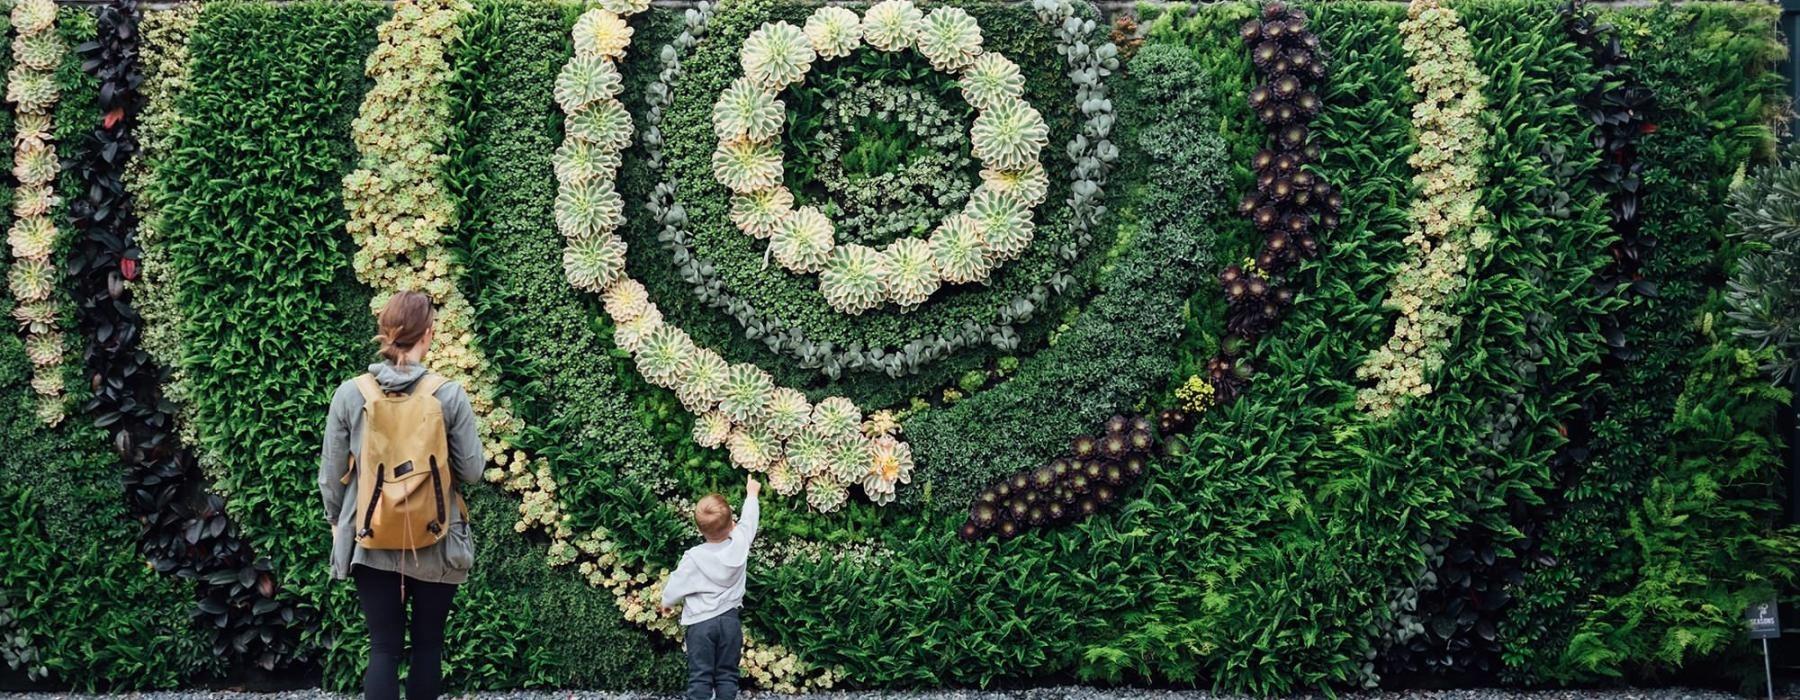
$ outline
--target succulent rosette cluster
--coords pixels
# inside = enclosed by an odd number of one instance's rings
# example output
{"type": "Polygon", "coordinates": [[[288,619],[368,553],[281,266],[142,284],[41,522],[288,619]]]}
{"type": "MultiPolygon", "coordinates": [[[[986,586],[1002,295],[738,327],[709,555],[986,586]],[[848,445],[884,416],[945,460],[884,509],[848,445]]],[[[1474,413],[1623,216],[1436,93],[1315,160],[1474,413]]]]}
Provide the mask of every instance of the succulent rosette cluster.
{"type": "Polygon", "coordinates": [[[1428,377],[1442,367],[1450,335],[1462,321],[1452,307],[1466,286],[1469,253],[1486,247],[1490,235],[1484,228],[1489,215],[1479,204],[1483,157],[1489,138],[1480,118],[1486,104],[1482,91],[1487,80],[1474,59],[1473,48],[1456,12],[1434,0],[1415,0],[1409,5],[1408,19],[1400,24],[1403,48],[1413,63],[1407,73],[1422,102],[1412,111],[1419,147],[1409,158],[1420,195],[1411,206],[1412,230],[1404,241],[1413,251],[1392,282],[1387,305],[1401,313],[1390,338],[1356,370],[1357,378],[1375,383],[1358,391],[1357,405],[1378,420],[1393,413],[1405,400],[1433,392],[1428,377]]]}
{"type": "Polygon", "coordinates": [[[1318,234],[1337,227],[1344,197],[1309,167],[1320,159],[1321,149],[1312,139],[1308,126],[1322,108],[1319,90],[1327,74],[1319,38],[1307,29],[1306,14],[1279,1],[1265,5],[1260,17],[1243,23],[1239,31],[1261,80],[1246,96],[1253,113],[1270,131],[1270,145],[1256,153],[1251,164],[1256,177],[1254,189],[1240,200],[1238,212],[1250,220],[1265,240],[1255,257],[1221,271],[1219,281],[1227,301],[1226,330],[1217,355],[1208,361],[1204,381],[1211,385],[1208,391],[1189,386],[1184,400],[1191,408],[1231,402],[1242,393],[1254,371],[1246,355],[1260,337],[1272,331],[1295,298],[1294,290],[1281,284],[1285,273],[1301,260],[1318,255],[1318,234]]]}
{"type": "Polygon", "coordinates": [[[923,303],[944,285],[985,282],[996,267],[1021,255],[1033,238],[1032,210],[1046,198],[1048,182],[1039,154],[1048,141],[1048,127],[1040,113],[1023,99],[1023,77],[1017,65],[1001,54],[983,51],[980,27],[964,9],[943,6],[924,13],[909,0],[882,0],[860,17],[846,8],[830,6],[818,8],[800,28],[785,22],[769,22],[750,34],[739,53],[744,74],[721,93],[711,114],[719,141],[712,160],[716,180],[733,192],[731,220],[743,233],[769,241],[770,258],[796,274],[820,273],[820,290],[831,308],[856,315],[892,303],[907,311],[923,303]],[[879,249],[837,242],[833,221],[813,206],[794,207],[795,196],[783,185],[783,164],[779,142],[785,111],[779,92],[803,80],[814,64],[850,55],[864,45],[883,51],[917,50],[934,68],[957,75],[962,94],[978,113],[969,133],[974,156],[983,163],[982,181],[962,211],[948,215],[926,240],[902,239],[879,249]]]}
{"type": "Polygon", "coordinates": [[[65,417],[63,367],[65,340],[58,323],[58,301],[54,298],[62,267],[52,259],[60,234],[52,213],[58,202],[53,185],[61,169],[50,119],[60,96],[54,74],[66,49],[56,30],[57,7],[52,0],[21,0],[11,8],[11,21],[17,34],[12,44],[14,64],[8,74],[7,101],[13,105],[15,125],[13,177],[20,183],[13,202],[14,222],[6,236],[12,259],[7,281],[17,305],[11,314],[25,336],[25,350],[34,370],[31,384],[41,399],[36,414],[45,424],[56,425],[65,417]]]}
{"type": "MultiPolygon", "coordinates": [[[[890,421],[866,434],[862,411],[844,397],[827,397],[814,404],[799,390],[777,386],[769,373],[748,363],[733,364],[665,320],[642,284],[626,275],[626,244],[616,231],[623,222],[623,203],[613,185],[623,152],[634,132],[629,115],[616,97],[622,86],[615,63],[629,44],[631,31],[618,12],[643,8],[601,6],[584,14],[574,27],[576,53],[559,74],[554,95],[567,118],[567,138],[554,159],[559,188],[554,217],[566,240],[565,273],[572,287],[600,294],[614,326],[615,345],[632,353],[639,371],[650,383],[671,390],[696,419],[692,438],[704,447],[725,449],[735,466],[767,476],[778,495],[804,495],[815,511],[832,512],[847,502],[850,486],[860,486],[878,505],[893,501],[897,486],[911,482],[911,449],[892,435],[898,428],[890,421]]],[[[890,261],[869,249],[846,251],[832,247],[829,220],[810,207],[794,211],[792,194],[780,188],[781,162],[775,138],[781,131],[784,107],[776,96],[781,88],[800,80],[817,57],[843,55],[861,44],[862,27],[854,13],[838,8],[822,8],[801,28],[785,23],[766,24],[747,38],[740,56],[746,73],[722,94],[713,109],[715,131],[722,141],[713,166],[741,195],[734,200],[730,217],[748,233],[771,240],[773,254],[785,263],[842,279],[859,304],[880,303],[890,261]]],[[[901,269],[916,267],[925,254],[913,248],[901,269]]]]}

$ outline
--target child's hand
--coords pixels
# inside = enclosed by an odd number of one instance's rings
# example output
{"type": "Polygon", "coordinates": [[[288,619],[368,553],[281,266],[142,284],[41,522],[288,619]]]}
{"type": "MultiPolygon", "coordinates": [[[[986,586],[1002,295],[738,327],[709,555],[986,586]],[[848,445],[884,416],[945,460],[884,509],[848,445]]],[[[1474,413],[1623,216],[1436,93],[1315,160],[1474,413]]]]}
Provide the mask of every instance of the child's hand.
{"type": "Polygon", "coordinates": [[[756,498],[760,495],[761,485],[754,476],[748,478],[746,490],[748,498],[756,498]]]}
{"type": "Polygon", "coordinates": [[[672,616],[674,611],[671,607],[659,605],[657,609],[660,616],[663,617],[668,617],[672,616]]]}

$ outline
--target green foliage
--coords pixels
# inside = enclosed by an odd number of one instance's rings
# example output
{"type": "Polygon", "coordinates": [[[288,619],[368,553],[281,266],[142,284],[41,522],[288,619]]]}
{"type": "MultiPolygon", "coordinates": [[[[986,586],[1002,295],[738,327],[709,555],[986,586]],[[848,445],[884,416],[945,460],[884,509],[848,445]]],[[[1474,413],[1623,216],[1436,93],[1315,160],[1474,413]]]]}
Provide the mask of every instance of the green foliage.
{"type": "Polygon", "coordinates": [[[1791,151],[1784,161],[1761,170],[1734,191],[1732,222],[1741,229],[1736,233],[1747,249],[1732,272],[1728,297],[1735,334],[1744,340],[1773,350],[1775,358],[1767,367],[1778,384],[1800,366],[1800,315],[1800,232],[1800,219],[1795,208],[1800,202],[1800,168],[1791,151]]]}

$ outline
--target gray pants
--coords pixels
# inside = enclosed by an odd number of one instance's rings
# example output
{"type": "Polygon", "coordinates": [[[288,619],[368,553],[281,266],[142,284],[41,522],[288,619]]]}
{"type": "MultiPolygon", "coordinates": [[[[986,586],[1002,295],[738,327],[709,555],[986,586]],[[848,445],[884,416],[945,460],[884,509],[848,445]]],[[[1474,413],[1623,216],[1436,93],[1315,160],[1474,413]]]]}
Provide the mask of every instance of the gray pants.
{"type": "Polygon", "coordinates": [[[743,643],[739,609],[734,609],[686,628],[685,639],[689,670],[689,680],[686,700],[735,700],[738,688],[739,666],[743,643]]]}

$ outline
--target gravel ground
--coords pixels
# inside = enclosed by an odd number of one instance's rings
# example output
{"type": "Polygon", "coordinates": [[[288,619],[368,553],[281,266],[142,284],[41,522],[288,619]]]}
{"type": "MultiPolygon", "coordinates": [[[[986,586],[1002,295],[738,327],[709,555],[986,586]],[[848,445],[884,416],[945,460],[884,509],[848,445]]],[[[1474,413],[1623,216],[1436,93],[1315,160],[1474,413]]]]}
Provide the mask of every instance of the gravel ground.
{"type": "MultiPolygon", "coordinates": [[[[835,692],[803,696],[789,696],[755,692],[742,693],[743,700],[776,700],[780,698],[804,697],[811,700],[1220,700],[1231,697],[1200,691],[1184,691],[1059,687],[1009,691],[835,692]]],[[[1358,694],[1339,696],[1348,700],[1744,700],[1743,696],[1715,691],[1667,688],[1663,689],[1523,691],[1483,689],[1358,694]]],[[[139,700],[353,700],[355,696],[313,690],[260,693],[197,690],[191,691],[90,695],[51,693],[0,693],[0,700],[79,700],[96,699],[139,700]]],[[[641,693],[574,691],[516,691],[450,696],[459,700],[670,700],[678,696],[641,693]]]]}

